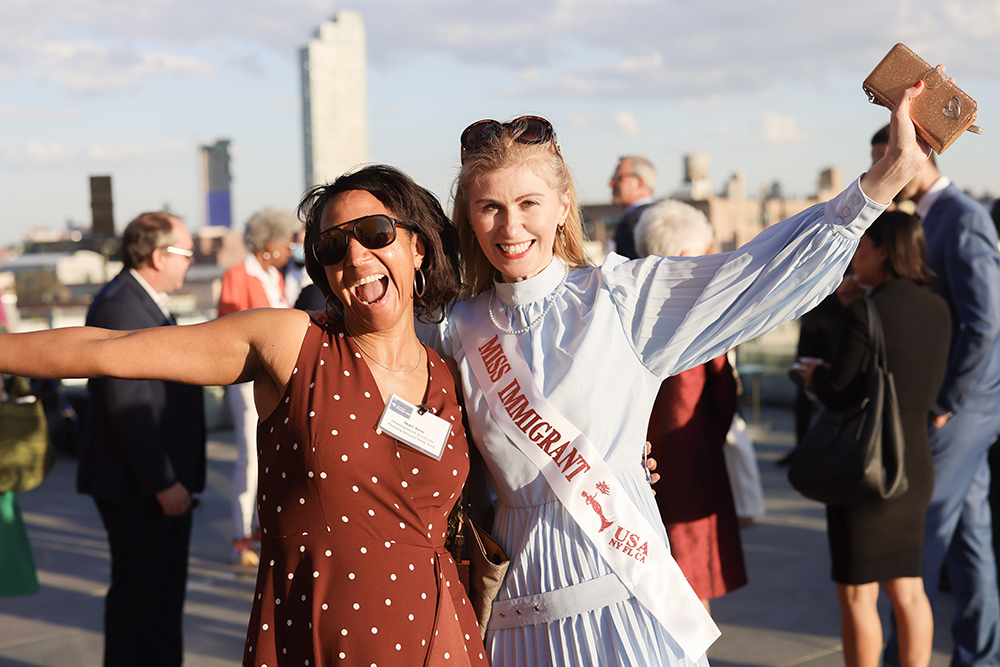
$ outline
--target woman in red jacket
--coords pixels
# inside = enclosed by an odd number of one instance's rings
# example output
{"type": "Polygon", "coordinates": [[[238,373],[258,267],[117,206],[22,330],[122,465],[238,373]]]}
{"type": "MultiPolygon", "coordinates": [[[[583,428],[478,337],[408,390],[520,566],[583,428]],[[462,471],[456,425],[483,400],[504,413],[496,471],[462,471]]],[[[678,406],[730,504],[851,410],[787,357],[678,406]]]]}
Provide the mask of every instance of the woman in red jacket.
{"type": "MultiPolygon", "coordinates": [[[[234,312],[256,308],[289,308],[281,272],[291,257],[293,238],[302,226],[292,212],[273,208],[267,208],[255,214],[246,225],[244,240],[248,253],[243,261],[227,270],[222,279],[222,289],[217,312],[220,317],[234,312]]],[[[234,422],[237,457],[232,486],[232,507],[234,527],[233,559],[239,565],[256,566],[259,560],[252,543],[257,480],[256,436],[258,417],[254,406],[253,382],[231,385],[227,391],[234,422]]]]}

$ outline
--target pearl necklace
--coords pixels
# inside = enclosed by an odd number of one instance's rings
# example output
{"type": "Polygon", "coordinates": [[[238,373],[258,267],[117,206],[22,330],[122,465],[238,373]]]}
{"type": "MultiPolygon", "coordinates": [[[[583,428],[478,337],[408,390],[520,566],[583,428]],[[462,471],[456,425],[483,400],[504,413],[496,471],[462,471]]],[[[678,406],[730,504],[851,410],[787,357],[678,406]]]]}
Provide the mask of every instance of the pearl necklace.
{"type": "Polygon", "coordinates": [[[496,288],[495,283],[492,288],[489,299],[488,308],[491,321],[495,328],[503,333],[517,335],[524,333],[530,330],[544,318],[551,308],[555,301],[558,294],[567,281],[569,271],[567,266],[560,282],[554,290],[546,297],[547,303],[542,313],[525,327],[516,330],[503,327],[498,323],[494,313],[493,304],[494,297],[496,293],[496,288]]]}
{"type": "Polygon", "coordinates": [[[408,373],[416,371],[420,367],[423,356],[423,345],[420,346],[417,364],[412,369],[396,369],[387,366],[371,355],[361,346],[359,341],[350,330],[347,324],[346,317],[344,320],[344,325],[354,342],[362,353],[382,368],[392,372],[404,372],[408,373]]]}

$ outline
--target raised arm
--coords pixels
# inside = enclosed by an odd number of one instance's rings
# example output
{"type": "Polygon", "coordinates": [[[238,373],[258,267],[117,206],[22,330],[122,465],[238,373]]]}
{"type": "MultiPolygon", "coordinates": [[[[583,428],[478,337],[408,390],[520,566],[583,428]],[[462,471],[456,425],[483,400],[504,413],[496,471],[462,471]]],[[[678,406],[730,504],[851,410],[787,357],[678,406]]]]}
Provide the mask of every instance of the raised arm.
{"type": "MultiPolygon", "coordinates": [[[[887,205],[920,170],[928,158],[931,150],[924,142],[917,137],[910,116],[910,104],[924,89],[926,84],[921,80],[903,93],[891,115],[889,147],[885,156],[872,166],[862,178],[860,184],[862,189],[873,201],[887,205]]],[[[944,65],[937,65],[938,69],[943,73],[944,65]]]]}

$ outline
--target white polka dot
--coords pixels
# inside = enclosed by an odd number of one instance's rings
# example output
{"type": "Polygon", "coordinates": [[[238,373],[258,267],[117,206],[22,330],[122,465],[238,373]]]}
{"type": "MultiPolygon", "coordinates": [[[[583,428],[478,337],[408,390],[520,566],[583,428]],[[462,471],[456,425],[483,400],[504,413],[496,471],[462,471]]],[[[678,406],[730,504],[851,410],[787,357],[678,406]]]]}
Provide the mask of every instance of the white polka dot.
{"type": "Polygon", "coordinates": [[[321,366],[325,365],[325,360],[320,359],[322,360],[320,360],[320,364],[321,366]]]}
{"type": "Polygon", "coordinates": [[[315,411],[310,411],[309,414],[310,417],[314,417],[315,415],[315,411]]]}
{"type": "Polygon", "coordinates": [[[313,478],[314,476],[313,470],[308,472],[308,477],[313,478]]]}
{"type": "Polygon", "coordinates": [[[362,547],[361,546],[360,551],[362,554],[366,554],[367,552],[367,551],[366,547],[362,547]]]}
{"type": "Polygon", "coordinates": [[[338,435],[338,430],[335,429],[331,431],[331,434],[335,436],[338,435]]]}
{"type": "Polygon", "coordinates": [[[401,650],[401,645],[397,643],[395,646],[395,647],[397,651],[401,650]]]}
{"type": "MultiPolygon", "coordinates": [[[[364,441],[363,446],[365,449],[369,449],[369,443],[365,442],[364,441]]],[[[398,458],[398,454],[397,452],[397,456],[398,458]]]]}
{"type": "Polygon", "coordinates": [[[371,394],[367,391],[365,391],[364,394],[366,398],[370,398],[371,396],[371,394]]]}
{"type": "Polygon", "coordinates": [[[327,474],[325,472],[321,472],[320,475],[320,476],[322,479],[326,479],[327,478],[327,474]]]}
{"type": "Polygon", "coordinates": [[[287,576],[288,579],[291,580],[294,578],[294,573],[289,573],[287,576]]]}
{"type": "Polygon", "coordinates": [[[457,476],[457,470],[453,470],[453,476],[457,476]]]}
{"type": "Polygon", "coordinates": [[[451,658],[450,657],[450,654],[447,652],[444,653],[444,658],[447,659],[451,658]]]}
{"type": "Polygon", "coordinates": [[[347,516],[342,516],[342,521],[345,523],[347,523],[349,520],[347,516]]]}
{"type": "Polygon", "coordinates": [[[350,376],[350,372],[347,370],[345,370],[344,373],[344,375],[349,377],[350,376]]]}
{"type": "Polygon", "coordinates": [[[315,383],[313,382],[309,384],[310,388],[314,388],[315,387],[315,383]]]}
{"type": "Polygon", "coordinates": [[[340,651],[339,656],[342,659],[346,658],[346,653],[340,651]]]}
{"type": "Polygon", "coordinates": [[[396,581],[397,577],[394,573],[390,575],[390,579],[393,581],[396,581]]]}
{"type": "Polygon", "coordinates": [[[269,565],[273,567],[275,563],[274,559],[270,560],[269,565]]]}
{"type": "Polygon", "coordinates": [[[348,630],[345,628],[346,629],[342,629],[341,633],[344,637],[345,636],[348,634],[348,630]]]}
{"type": "Polygon", "coordinates": [[[307,598],[306,595],[303,594],[300,599],[304,602],[307,598]]]}
{"type": "Polygon", "coordinates": [[[341,456],[342,460],[342,461],[347,462],[348,460],[348,455],[345,454],[341,456]]]}
{"type": "Polygon", "coordinates": [[[373,483],[378,483],[378,481],[377,477],[374,476],[371,478],[373,483]]]}
{"type": "Polygon", "coordinates": [[[386,548],[390,548],[391,547],[391,543],[390,541],[386,541],[384,544],[386,548]]]}
{"type": "Polygon", "coordinates": [[[330,550],[326,550],[325,554],[328,558],[329,557],[332,555],[332,551],[330,550]]]}
{"type": "Polygon", "coordinates": [[[409,564],[409,568],[412,572],[415,569],[413,564],[409,564]]]}
{"type": "Polygon", "coordinates": [[[356,415],[354,414],[350,414],[349,416],[351,420],[356,420],[356,415]]]}
{"type": "Polygon", "coordinates": [[[266,494],[262,494],[262,500],[265,501],[266,501],[266,494]]]}
{"type": "Polygon", "coordinates": [[[391,606],[391,599],[388,599],[388,597],[385,601],[386,606],[391,606]]]}
{"type": "Polygon", "coordinates": [[[281,506],[277,506],[276,511],[280,513],[282,510],[281,506]]]}
{"type": "Polygon", "coordinates": [[[262,630],[268,630],[269,625],[265,623],[265,624],[262,625],[262,630]]]}
{"type": "MultiPolygon", "coordinates": [[[[314,570],[313,575],[314,578],[318,578],[320,576],[320,572],[319,571],[315,571],[314,570]]],[[[450,586],[450,581],[449,584],[450,586]]]]}
{"type": "Polygon", "coordinates": [[[304,553],[305,549],[305,547],[304,546],[300,546],[300,553],[304,553]]]}
{"type": "Polygon", "coordinates": [[[354,602],[353,607],[355,610],[359,610],[360,608],[360,607],[359,603],[355,603],[354,602]]]}
{"type": "Polygon", "coordinates": [[[301,503],[299,504],[305,504],[305,500],[304,498],[300,498],[299,502],[301,503]]]}
{"type": "Polygon", "coordinates": [[[421,596],[422,599],[426,600],[427,598],[427,597],[426,593],[422,593],[421,596]]]}
{"type": "Polygon", "coordinates": [[[348,576],[350,580],[356,579],[355,578],[355,574],[350,572],[348,576]]]}
{"type": "Polygon", "coordinates": [[[377,634],[378,632],[378,631],[377,627],[372,627],[371,630],[372,634],[377,634]]]}
{"type": "Polygon", "coordinates": [[[408,617],[409,620],[412,621],[414,620],[414,616],[413,614],[409,614],[408,617]]]}
{"type": "Polygon", "coordinates": [[[440,494],[441,493],[436,491],[433,493],[433,497],[437,498],[440,494]]]}
{"type": "Polygon", "coordinates": [[[299,446],[298,443],[294,443],[293,446],[293,450],[297,450],[298,446],[299,446]]]}
{"type": "Polygon", "coordinates": [[[283,480],[284,479],[286,478],[286,473],[284,472],[283,471],[281,475],[283,480]]]}
{"type": "Polygon", "coordinates": [[[442,392],[446,394],[448,393],[446,388],[442,388],[442,392]]]}
{"type": "Polygon", "coordinates": [[[340,398],[339,394],[335,394],[334,397],[334,399],[339,401],[340,399],[340,398]]]}
{"type": "Polygon", "coordinates": [[[401,529],[405,529],[405,524],[404,522],[400,522],[399,525],[401,529]]]}
{"type": "Polygon", "coordinates": [[[328,609],[328,605],[325,603],[321,605],[321,607],[323,610],[327,610],[328,609]]]}
{"type": "Polygon", "coordinates": [[[375,515],[375,514],[374,510],[370,509],[369,508],[368,512],[370,516],[374,517],[375,515]]]}
{"type": "Polygon", "coordinates": [[[288,621],[287,619],[287,626],[291,626],[293,622],[290,618],[288,621]]]}
{"type": "Polygon", "coordinates": [[[296,366],[293,370],[293,374],[296,374],[298,372],[298,368],[296,366]]]}
{"type": "Polygon", "coordinates": [[[408,486],[407,482],[404,479],[401,483],[402,488],[407,488],[408,486]]]}

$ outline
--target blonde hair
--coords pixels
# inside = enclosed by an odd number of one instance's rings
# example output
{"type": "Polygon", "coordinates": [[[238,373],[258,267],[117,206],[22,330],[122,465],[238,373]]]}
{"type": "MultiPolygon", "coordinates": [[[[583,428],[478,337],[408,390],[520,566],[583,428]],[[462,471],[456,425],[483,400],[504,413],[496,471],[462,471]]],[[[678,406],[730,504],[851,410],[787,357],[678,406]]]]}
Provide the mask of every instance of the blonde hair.
{"type": "Polygon", "coordinates": [[[458,230],[462,248],[465,270],[462,298],[468,298],[480,294],[492,285],[495,270],[480,247],[469,218],[469,192],[480,184],[487,174],[507,168],[530,168],[550,187],[569,202],[569,211],[562,230],[555,237],[553,252],[571,267],[583,267],[591,264],[586,256],[584,246],[585,239],[580,209],[572,177],[563,159],[556,153],[554,143],[526,144],[516,141],[520,133],[516,130],[500,132],[498,137],[481,147],[468,151],[454,186],[452,219],[458,230]]]}

